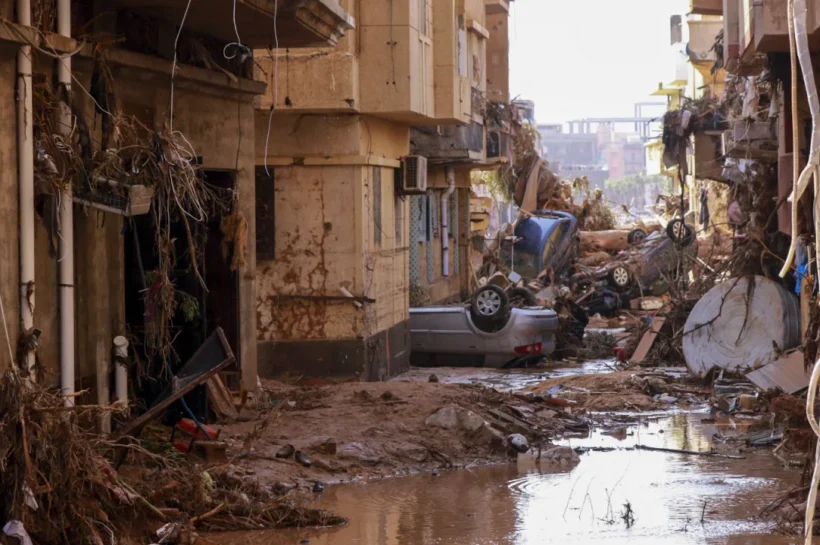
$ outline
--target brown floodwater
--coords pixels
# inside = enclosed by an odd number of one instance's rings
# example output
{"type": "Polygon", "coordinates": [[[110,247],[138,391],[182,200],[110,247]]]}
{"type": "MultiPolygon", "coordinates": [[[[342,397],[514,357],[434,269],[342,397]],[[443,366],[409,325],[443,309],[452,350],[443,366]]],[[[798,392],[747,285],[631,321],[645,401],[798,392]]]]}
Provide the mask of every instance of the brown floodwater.
{"type": "Polygon", "coordinates": [[[630,426],[621,439],[599,433],[583,438],[564,442],[572,447],[614,447],[618,450],[586,452],[576,465],[563,467],[523,461],[506,465],[445,472],[436,478],[430,474],[365,483],[334,486],[316,496],[315,507],[327,508],[350,519],[348,526],[331,529],[308,529],[211,535],[206,540],[226,545],[295,545],[307,540],[314,545],[490,545],[583,544],[596,543],[641,545],[686,544],[786,545],[801,543],[798,539],[776,537],[770,524],[755,518],[762,508],[798,482],[800,472],[786,467],[765,448],[747,451],[743,460],[685,455],[632,449],[636,444],[699,451],[709,451],[715,432],[727,436],[740,427],[730,421],[719,425],[701,424],[702,413],[679,414],[630,426]],[[628,502],[635,517],[629,528],[621,517],[628,502]]]}

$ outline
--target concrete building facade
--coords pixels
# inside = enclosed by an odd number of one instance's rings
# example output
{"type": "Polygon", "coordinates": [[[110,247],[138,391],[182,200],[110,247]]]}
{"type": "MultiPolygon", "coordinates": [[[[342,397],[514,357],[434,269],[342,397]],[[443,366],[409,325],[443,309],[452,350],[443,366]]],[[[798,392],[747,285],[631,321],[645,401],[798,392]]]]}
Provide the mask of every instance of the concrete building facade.
{"type": "MultiPolygon", "coordinates": [[[[247,219],[249,239],[255,238],[255,208],[254,99],[265,90],[265,82],[254,80],[247,48],[269,43],[277,16],[282,46],[333,45],[354,22],[334,0],[316,0],[296,8],[275,5],[276,0],[237,4],[210,2],[182,18],[187,2],[174,0],[159,4],[137,0],[123,0],[104,6],[98,2],[72,0],[56,21],[46,8],[31,18],[7,1],[0,3],[0,12],[7,20],[0,38],[0,105],[7,121],[2,128],[1,238],[6,257],[0,267],[0,294],[4,310],[4,325],[11,343],[27,345],[15,354],[16,364],[23,365],[38,335],[33,379],[68,389],[91,390],[76,402],[110,402],[113,371],[113,337],[125,334],[138,345],[146,343],[146,278],[151,289],[157,249],[153,244],[156,228],[148,216],[124,217],[98,205],[66,204],[45,184],[35,187],[33,203],[23,196],[32,167],[21,148],[34,144],[37,164],[48,162],[46,150],[37,150],[50,111],[43,111],[34,96],[34,143],[19,138],[18,129],[27,125],[25,118],[15,121],[16,99],[27,101],[26,90],[45,89],[44,95],[68,97],[74,134],[88,134],[79,144],[87,155],[119,152],[121,119],[141,124],[146,133],[185,141],[201,179],[236,196],[229,212],[247,219]],[[68,256],[63,246],[68,227],[55,223],[55,206],[73,211],[73,283],[57,271],[68,256]],[[235,65],[223,52],[232,41],[241,49],[235,65]],[[68,67],[68,83],[56,81],[52,75],[68,67]],[[66,289],[73,289],[73,312],[63,296],[66,289]],[[35,261],[26,265],[31,233],[35,261]],[[25,58],[34,64],[31,80],[25,73],[25,58]],[[32,234],[27,227],[32,207],[36,207],[32,234]],[[234,32],[231,17],[242,32],[241,46],[234,32]],[[71,53],[71,60],[55,60],[54,55],[71,53]],[[66,368],[60,361],[69,355],[74,364],[66,368]],[[67,334],[61,323],[70,322],[74,332],[67,334]],[[17,51],[33,46],[34,53],[17,51]]],[[[244,265],[233,271],[220,251],[219,213],[195,226],[186,235],[201,237],[199,267],[207,286],[193,288],[183,296],[196,301],[196,316],[184,324],[175,322],[173,349],[182,363],[205,337],[217,327],[222,327],[239,363],[233,371],[249,390],[256,387],[256,259],[253,244],[244,253],[244,265]]],[[[172,281],[177,293],[187,291],[192,258],[185,257],[182,245],[172,281]]],[[[79,174],[69,180],[76,197],[99,179],[83,180],[79,174]]],[[[67,159],[58,153],[51,158],[56,176],[67,159]]],[[[0,350],[0,369],[11,366],[9,350],[0,350]]],[[[38,165],[34,177],[37,183],[44,180],[38,165]]]]}

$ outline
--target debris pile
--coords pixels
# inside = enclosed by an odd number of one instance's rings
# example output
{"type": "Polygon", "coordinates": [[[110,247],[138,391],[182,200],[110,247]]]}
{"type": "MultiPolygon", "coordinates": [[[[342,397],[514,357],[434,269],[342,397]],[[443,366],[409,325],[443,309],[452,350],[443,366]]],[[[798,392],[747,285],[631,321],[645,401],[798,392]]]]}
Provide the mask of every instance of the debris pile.
{"type": "Polygon", "coordinates": [[[119,444],[107,437],[90,432],[91,418],[106,412],[117,411],[117,407],[65,406],[65,398],[23,379],[14,371],[9,371],[0,380],[0,514],[16,534],[23,533],[36,543],[121,543],[133,532],[132,520],[145,519],[144,527],[170,535],[162,543],[189,544],[196,528],[229,530],[271,528],[299,525],[329,525],[345,523],[343,519],[322,511],[304,508],[298,496],[280,497],[282,492],[259,484],[253,475],[243,471],[230,462],[208,467],[190,461],[180,455],[151,449],[148,443],[119,444]],[[129,463],[116,470],[111,460],[121,449],[128,449],[131,454],[129,463]]]}

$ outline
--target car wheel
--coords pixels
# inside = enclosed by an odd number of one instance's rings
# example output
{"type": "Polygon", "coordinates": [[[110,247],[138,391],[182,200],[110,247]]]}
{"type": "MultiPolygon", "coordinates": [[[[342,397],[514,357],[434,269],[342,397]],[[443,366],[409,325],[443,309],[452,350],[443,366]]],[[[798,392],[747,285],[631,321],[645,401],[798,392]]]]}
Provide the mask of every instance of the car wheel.
{"type": "Polygon", "coordinates": [[[533,307],[538,305],[537,299],[531,291],[525,288],[512,288],[507,292],[508,304],[510,308],[520,308],[533,307]]]}
{"type": "Polygon", "coordinates": [[[619,265],[612,269],[609,273],[609,278],[611,283],[617,288],[624,288],[628,287],[631,281],[631,275],[628,269],[624,265],[619,265]]]}
{"type": "Polygon", "coordinates": [[[628,233],[627,238],[628,244],[633,245],[638,244],[642,242],[647,238],[647,234],[644,230],[640,229],[634,229],[628,233]]]}
{"type": "Polygon", "coordinates": [[[691,227],[685,224],[684,220],[678,219],[674,219],[668,223],[666,230],[667,235],[674,243],[686,246],[690,245],[693,241],[694,237],[694,233],[691,227]]]}
{"type": "Polygon", "coordinates": [[[508,304],[508,299],[504,291],[497,286],[492,285],[488,285],[481,288],[474,293],[471,303],[471,307],[473,314],[483,320],[497,320],[502,318],[506,315],[508,304]]]}

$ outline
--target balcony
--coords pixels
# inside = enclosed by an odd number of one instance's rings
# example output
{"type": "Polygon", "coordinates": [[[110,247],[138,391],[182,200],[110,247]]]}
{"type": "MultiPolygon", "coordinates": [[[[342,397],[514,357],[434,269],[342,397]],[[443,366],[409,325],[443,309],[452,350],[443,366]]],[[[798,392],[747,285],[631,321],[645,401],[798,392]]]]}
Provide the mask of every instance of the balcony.
{"type": "Polygon", "coordinates": [[[484,3],[486,12],[488,15],[497,14],[508,14],[510,10],[510,0],[485,0],[484,3]]]}
{"type": "Polygon", "coordinates": [[[706,63],[710,65],[714,64],[716,57],[715,53],[712,49],[715,43],[717,36],[723,28],[723,22],[710,20],[702,21],[688,21],[689,37],[689,41],[686,49],[690,59],[694,63],[706,63]]]}
{"type": "Polygon", "coordinates": [[[411,129],[410,138],[411,154],[425,156],[430,164],[447,164],[451,165],[460,164],[475,164],[484,162],[486,157],[485,147],[486,143],[485,129],[483,125],[474,122],[468,125],[431,127],[418,127],[411,129]]]}
{"type": "Polygon", "coordinates": [[[723,15],[723,0],[690,0],[690,11],[692,14],[705,15],[723,15]]]}
{"type": "MultiPolygon", "coordinates": [[[[236,25],[239,29],[242,43],[251,47],[265,47],[274,42],[274,14],[276,11],[276,26],[280,47],[287,48],[335,45],[346,31],[354,27],[354,20],[339,4],[338,0],[235,0],[236,12],[236,25]]],[[[237,38],[232,24],[234,3],[221,0],[198,0],[194,9],[189,11],[185,20],[186,29],[213,37],[225,42],[236,42],[237,38]]],[[[114,0],[115,6],[178,24],[182,19],[188,5],[187,0],[114,0]]]]}

